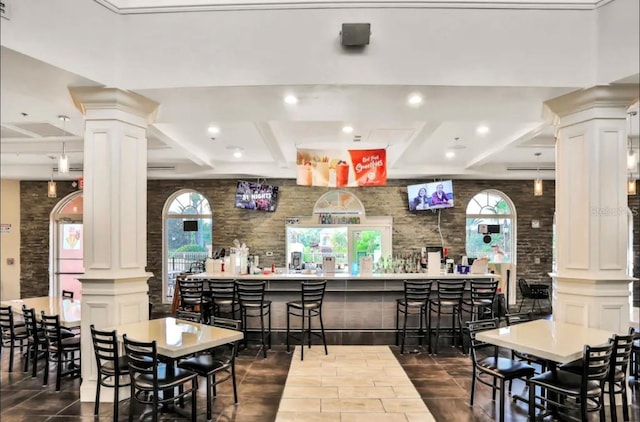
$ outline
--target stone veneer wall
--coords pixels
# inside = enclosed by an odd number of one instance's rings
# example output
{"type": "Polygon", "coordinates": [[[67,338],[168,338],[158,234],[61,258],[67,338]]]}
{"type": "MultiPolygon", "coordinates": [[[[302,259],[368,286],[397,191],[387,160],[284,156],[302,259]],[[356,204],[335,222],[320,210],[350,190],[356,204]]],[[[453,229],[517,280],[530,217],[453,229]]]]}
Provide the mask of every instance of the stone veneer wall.
{"type": "MultiPolygon", "coordinates": [[[[147,270],[155,274],[149,281],[152,303],[161,303],[162,245],[162,211],[168,198],[179,189],[195,189],[209,199],[213,214],[213,248],[229,247],[235,237],[247,243],[251,253],[260,255],[262,264],[283,266],[285,242],[284,218],[311,215],[315,202],[328,188],[298,186],[291,179],[270,179],[268,183],[280,185],[279,207],[275,213],[257,213],[234,208],[234,196],[237,179],[205,179],[201,180],[148,180],[148,265],[147,270]],[[273,257],[265,257],[266,251],[273,251],[273,257]]],[[[456,207],[441,212],[441,231],[451,255],[457,259],[465,252],[465,211],[468,200],[483,189],[496,189],[509,196],[515,205],[517,216],[517,246],[518,276],[533,282],[551,283],[547,274],[551,269],[552,254],[551,243],[555,196],[553,181],[545,181],[543,197],[533,197],[531,180],[454,180],[456,207]],[[531,228],[531,219],[540,220],[540,229],[531,228]],[[535,265],[535,257],[540,257],[540,263],[535,265]]],[[[74,190],[69,183],[58,183],[59,194],[57,200],[46,197],[46,182],[23,181],[21,185],[21,292],[23,297],[48,295],[49,235],[49,215],[58,200],[74,190]]],[[[422,245],[439,243],[436,212],[408,212],[406,185],[421,183],[426,179],[409,179],[405,180],[389,180],[386,187],[349,188],[364,204],[368,216],[393,216],[393,254],[406,249],[418,250],[422,245]]],[[[640,224],[634,224],[635,272],[636,278],[640,269],[640,224]]],[[[630,206],[639,221],[640,196],[630,197],[630,206]]],[[[635,300],[639,304],[637,282],[635,300]]]]}

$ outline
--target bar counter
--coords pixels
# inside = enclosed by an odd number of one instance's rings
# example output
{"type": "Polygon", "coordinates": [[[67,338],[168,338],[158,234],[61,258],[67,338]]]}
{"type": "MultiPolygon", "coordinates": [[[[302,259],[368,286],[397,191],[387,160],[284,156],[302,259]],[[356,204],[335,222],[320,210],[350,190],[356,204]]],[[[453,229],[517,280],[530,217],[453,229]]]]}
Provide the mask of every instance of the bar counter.
{"type": "MultiPolygon", "coordinates": [[[[232,275],[228,273],[201,273],[189,275],[188,279],[227,279],[253,281],[266,281],[266,299],[272,301],[272,326],[274,334],[273,340],[275,344],[286,341],[283,334],[286,330],[286,302],[300,299],[301,281],[328,280],[323,306],[323,318],[328,344],[393,344],[395,340],[396,299],[403,297],[404,280],[449,280],[500,279],[498,274],[451,274],[431,275],[424,273],[354,275],[340,274],[284,274],[232,275]]],[[[314,328],[320,324],[314,319],[314,328]]],[[[248,325],[254,326],[251,320],[248,325]]]]}

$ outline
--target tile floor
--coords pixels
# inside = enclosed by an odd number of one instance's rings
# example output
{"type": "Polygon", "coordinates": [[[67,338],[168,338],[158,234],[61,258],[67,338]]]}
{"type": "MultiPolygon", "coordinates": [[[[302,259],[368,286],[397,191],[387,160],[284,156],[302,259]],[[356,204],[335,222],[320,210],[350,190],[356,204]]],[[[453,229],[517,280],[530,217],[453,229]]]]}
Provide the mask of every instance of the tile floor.
{"type": "MultiPolygon", "coordinates": [[[[374,405],[398,414],[397,418],[377,416],[365,417],[367,422],[404,420],[400,414],[412,414],[408,407],[393,408],[392,398],[411,400],[411,406],[420,406],[415,396],[414,389],[436,421],[495,421],[495,403],[491,401],[491,390],[484,386],[478,386],[475,406],[469,406],[471,364],[469,356],[463,356],[457,348],[442,347],[438,356],[431,356],[422,351],[400,355],[398,347],[391,346],[379,363],[373,363],[373,359],[364,359],[376,372],[376,385],[357,385],[365,376],[357,366],[332,368],[329,364],[322,370],[333,374],[333,385],[317,385],[317,370],[298,365],[298,358],[287,353],[284,346],[275,346],[264,360],[259,349],[242,350],[237,360],[239,405],[233,405],[231,387],[226,383],[219,387],[219,395],[214,404],[214,420],[221,422],[274,422],[280,408],[280,419],[291,416],[284,414],[292,409],[294,413],[312,406],[334,410],[332,422],[351,422],[355,412],[345,412],[342,419],[334,417],[350,406],[361,406],[351,399],[372,399],[369,394],[381,396],[373,399],[374,405]],[[311,384],[311,388],[331,387],[337,394],[318,389],[310,401],[293,403],[294,399],[307,399],[308,393],[298,393],[296,384],[311,384]],[[412,389],[406,377],[397,376],[397,364],[391,363],[389,369],[385,367],[393,355],[411,381],[412,389]],[[297,379],[287,383],[290,366],[297,379]],[[341,382],[347,382],[354,385],[337,385],[341,382]],[[296,403],[295,411],[291,406],[296,403]]],[[[17,357],[13,374],[8,372],[8,354],[5,348],[2,353],[0,377],[0,422],[36,422],[93,421],[93,403],[80,403],[79,398],[79,379],[65,379],[62,384],[62,391],[56,393],[53,386],[42,388],[42,368],[36,380],[21,371],[22,360],[17,357]]],[[[506,408],[506,421],[526,421],[526,405],[510,401],[506,408]]],[[[631,421],[640,422],[640,388],[636,388],[632,395],[631,421]]],[[[205,419],[205,394],[203,381],[198,396],[199,421],[205,419]]],[[[99,421],[112,421],[112,408],[110,403],[103,403],[100,408],[99,421]]],[[[127,420],[129,408],[127,400],[120,403],[120,420],[127,420]]],[[[337,357],[337,349],[330,345],[328,362],[337,357]]],[[[180,421],[173,414],[162,415],[161,421],[180,421]]],[[[514,392],[522,392],[523,383],[514,383],[514,392]]],[[[305,415],[302,420],[309,422],[328,419],[318,419],[305,415]]],[[[321,346],[313,345],[313,353],[322,351],[321,346]]],[[[305,361],[311,356],[305,349],[305,361]]]]}

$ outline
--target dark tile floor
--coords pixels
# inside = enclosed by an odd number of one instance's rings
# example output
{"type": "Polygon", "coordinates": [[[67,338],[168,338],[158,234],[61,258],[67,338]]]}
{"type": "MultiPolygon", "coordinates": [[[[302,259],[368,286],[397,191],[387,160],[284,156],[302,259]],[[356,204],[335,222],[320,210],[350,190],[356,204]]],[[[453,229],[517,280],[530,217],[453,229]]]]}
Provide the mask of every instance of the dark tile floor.
{"type": "MultiPolygon", "coordinates": [[[[476,402],[472,409],[469,405],[471,365],[470,357],[462,355],[459,350],[446,346],[442,347],[438,356],[431,356],[424,352],[400,354],[398,348],[393,345],[392,349],[437,421],[494,421],[497,407],[491,400],[491,389],[481,385],[476,390],[476,402]]],[[[227,382],[221,386],[213,408],[215,421],[256,422],[271,422],[275,420],[291,359],[283,346],[277,346],[268,352],[267,358],[263,359],[261,351],[255,349],[243,350],[237,360],[237,369],[239,404],[234,406],[230,387],[227,382]]],[[[21,371],[21,358],[16,359],[14,373],[8,373],[8,355],[6,348],[3,352],[0,379],[0,422],[31,422],[48,421],[53,422],[93,420],[93,403],[80,403],[79,398],[79,379],[66,379],[62,385],[62,391],[56,393],[53,386],[42,387],[42,371],[36,380],[21,371]]],[[[514,403],[510,400],[506,408],[507,421],[526,421],[527,405],[514,403]]],[[[632,395],[631,421],[640,421],[640,386],[632,395]]],[[[199,420],[205,420],[205,402],[204,383],[202,381],[198,399],[199,420]]],[[[99,420],[112,420],[112,408],[110,403],[102,403],[99,420]]],[[[120,406],[120,420],[126,420],[129,410],[128,401],[123,401],[120,406]]],[[[171,414],[161,416],[163,421],[182,420],[171,414]]],[[[518,394],[525,386],[521,383],[514,383],[513,391],[518,394]]]]}

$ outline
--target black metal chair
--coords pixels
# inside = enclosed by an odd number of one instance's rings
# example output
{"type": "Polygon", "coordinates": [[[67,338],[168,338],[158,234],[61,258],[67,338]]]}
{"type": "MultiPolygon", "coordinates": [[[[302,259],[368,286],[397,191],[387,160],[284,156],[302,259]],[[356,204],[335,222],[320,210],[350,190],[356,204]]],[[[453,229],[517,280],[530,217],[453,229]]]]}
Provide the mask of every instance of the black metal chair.
{"type": "Polygon", "coordinates": [[[209,279],[208,284],[211,306],[211,315],[218,317],[229,316],[233,319],[236,319],[236,312],[239,312],[239,303],[236,296],[235,281],[233,280],[209,279]]]}
{"type": "Polygon", "coordinates": [[[98,377],[96,385],[96,394],[94,412],[94,416],[98,416],[99,412],[101,386],[114,388],[113,415],[113,420],[118,422],[119,396],[119,387],[130,386],[130,380],[121,383],[121,377],[129,375],[127,360],[125,356],[120,356],[119,351],[116,331],[104,331],[96,330],[94,324],[90,326],[94,351],[98,373],[98,377]]]}
{"type": "Polygon", "coordinates": [[[44,375],[44,385],[48,385],[49,367],[50,362],[56,362],[56,391],[60,390],[62,376],[71,375],[76,376],[80,376],[81,372],[80,367],[80,337],[78,336],[64,338],[61,333],[61,328],[58,315],[47,316],[42,310],[42,324],[45,336],[47,340],[47,356],[44,375]],[[63,370],[65,364],[67,368],[63,370]],[[76,351],[78,355],[76,358],[76,351]]]}
{"type": "Polygon", "coordinates": [[[180,305],[179,310],[198,312],[202,314],[204,320],[206,320],[208,313],[208,304],[206,301],[204,294],[204,287],[203,280],[196,280],[182,279],[178,281],[178,285],[180,296],[180,305]]]}
{"type": "Polygon", "coordinates": [[[632,347],[631,355],[630,360],[630,374],[634,379],[633,386],[634,388],[640,385],[640,331],[634,332],[634,341],[632,347]]]}
{"type": "MultiPolygon", "coordinates": [[[[621,393],[624,422],[629,420],[628,402],[626,393],[627,375],[627,371],[630,359],[634,336],[634,329],[630,328],[628,336],[614,335],[612,340],[613,344],[613,348],[610,365],[609,372],[607,376],[605,393],[609,393],[612,421],[617,421],[617,411],[615,403],[615,395],[621,393]]],[[[561,366],[561,370],[572,372],[577,374],[581,374],[583,369],[583,360],[580,359],[561,366]]]]}
{"type": "Polygon", "coordinates": [[[196,400],[197,396],[197,374],[180,368],[175,369],[168,365],[160,365],[158,357],[156,342],[140,342],[129,339],[125,333],[123,336],[125,353],[131,380],[131,394],[129,414],[129,421],[132,421],[136,402],[152,406],[152,421],[157,422],[159,405],[165,403],[173,404],[178,399],[183,400],[185,396],[191,394],[191,421],[195,422],[197,418],[196,400]],[[174,393],[177,386],[178,394],[166,394],[168,390],[174,393]],[[186,390],[184,386],[190,383],[190,387],[186,390]]]}
{"type": "Polygon", "coordinates": [[[482,320],[470,321],[466,323],[467,328],[470,338],[470,347],[473,367],[470,403],[473,407],[475,393],[476,381],[486,385],[492,388],[492,400],[495,401],[496,397],[496,390],[500,390],[500,398],[499,421],[503,422],[505,413],[505,381],[511,382],[513,379],[528,378],[534,375],[535,369],[531,366],[521,361],[497,356],[499,351],[497,346],[477,340],[476,333],[487,330],[498,328],[498,319],[490,319],[488,320],[482,320]],[[489,348],[494,348],[488,357],[483,358],[479,356],[478,351],[489,348]],[[495,382],[499,380],[499,385],[495,382]]]}
{"type": "Polygon", "coordinates": [[[236,290],[241,312],[242,327],[244,334],[244,346],[247,347],[248,343],[248,318],[260,318],[260,333],[261,339],[260,343],[263,350],[263,355],[266,359],[267,353],[267,343],[270,350],[271,348],[271,300],[265,300],[265,294],[266,282],[244,282],[236,281],[236,290]],[[268,331],[265,331],[265,317],[268,317],[268,331]],[[265,340],[268,339],[268,344],[265,340]]]}
{"type": "MultiPolygon", "coordinates": [[[[529,388],[529,403],[535,403],[536,399],[540,400],[544,407],[552,406],[558,411],[564,410],[563,416],[568,419],[578,421],[587,421],[589,412],[599,412],[601,421],[605,421],[604,396],[604,388],[610,368],[614,345],[611,340],[606,346],[584,346],[582,362],[579,373],[559,368],[547,371],[528,380],[529,388]],[[536,395],[536,387],[540,387],[546,394],[536,395]],[[579,417],[572,416],[571,412],[579,412],[579,417]]],[[[536,406],[529,405],[529,421],[536,421],[536,406]]]]}
{"type": "Polygon", "coordinates": [[[549,291],[549,286],[544,284],[529,284],[523,277],[518,280],[518,285],[522,296],[522,300],[519,307],[518,312],[521,312],[525,299],[532,299],[532,307],[530,312],[534,313],[536,304],[538,304],[539,312],[542,313],[542,306],[540,301],[544,300],[548,301],[549,309],[552,308],[550,292],[549,291]]]}
{"type": "Polygon", "coordinates": [[[323,321],[322,316],[322,307],[324,295],[326,288],[326,281],[315,282],[305,281],[301,283],[301,300],[297,301],[290,301],[286,303],[287,317],[287,352],[291,351],[289,339],[292,338],[299,340],[301,345],[301,360],[303,360],[304,355],[305,337],[310,349],[312,341],[311,338],[314,336],[321,338],[324,346],[325,354],[328,354],[323,321]],[[301,332],[299,338],[296,334],[292,334],[290,328],[290,316],[301,317],[301,332]],[[318,317],[320,325],[320,333],[314,333],[312,330],[312,317],[318,317]],[[305,328],[305,319],[307,323],[305,328]]]}
{"type": "Polygon", "coordinates": [[[14,320],[13,308],[10,306],[0,306],[0,339],[1,343],[0,348],[0,352],[5,348],[10,348],[9,368],[9,372],[13,372],[14,354],[15,348],[19,348],[21,356],[24,352],[24,348],[28,339],[27,331],[24,325],[19,327],[16,326],[14,320]]]}
{"type": "MultiPolygon", "coordinates": [[[[212,416],[212,398],[216,398],[216,386],[226,381],[231,380],[233,387],[234,399],[234,403],[238,404],[235,368],[235,357],[237,353],[238,341],[233,342],[233,343],[218,347],[201,354],[182,360],[178,363],[178,367],[184,369],[194,372],[206,378],[207,399],[207,420],[211,420],[212,416]],[[224,374],[224,378],[215,378],[220,374],[224,374]]],[[[215,317],[212,317],[211,325],[218,327],[239,330],[241,329],[241,321],[215,317]]]]}
{"type": "Polygon", "coordinates": [[[180,319],[189,321],[193,322],[202,323],[202,314],[198,312],[194,312],[181,310],[177,310],[175,316],[176,319],[180,319]]]}
{"type": "MultiPolygon", "coordinates": [[[[539,366],[540,370],[535,371],[537,375],[547,370],[549,363],[548,361],[542,358],[515,350],[511,350],[511,358],[523,361],[530,365],[535,364],[539,366]]],[[[509,326],[531,321],[533,320],[532,314],[530,312],[526,313],[510,313],[505,315],[507,326],[509,326]]],[[[512,392],[512,381],[509,384],[509,392],[512,392]]]]}
{"type": "Polygon", "coordinates": [[[468,300],[463,300],[463,307],[466,307],[471,316],[471,321],[482,319],[490,319],[495,317],[494,312],[494,303],[496,296],[498,284],[498,280],[488,279],[490,280],[476,280],[472,279],[470,282],[470,295],[468,300]]]}
{"type": "Polygon", "coordinates": [[[436,313],[435,342],[435,346],[433,350],[434,355],[438,353],[441,330],[441,321],[443,317],[451,317],[452,325],[446,329],[452,333],[442,334],[442,336],[451,337],[455,348],[456,338],[460,338],[461,347],[464,347],[462,324],[461,316],[462,310],[462,304],[466,280],[436,280],[436,298],[431,297],[429,301],[429,309],[430,331],[433,331],[433,320],[431,316],[432,311],[436,313]],[[459,325],[456,329],[456,321],[459,325]]]}
{"type": "MultiPolygon", "coordinates": [[[[417,337],[419,341],[419,345],[422,345],[425,334],[423,327],[426,327],[426,333],[430,333],[429,302],[432,286],[432,281],[404,281],[404,297],[396,300],[396,346],[400,343],[399,339],[400,333],[399,323],[401,315],[403,315],[403,322],[401,348],[401,354],[403,354],[406,340],[407,337],[417,337]],[[407,321],[410,316],[418,316],[419,324],[417,334],[413,335],[407,334],[407,321]]],[[[431,342],[427,339],[429,353],[431,353],[431,342]]]]}
{"type": "Polygon", "coordinates": [[[40,327],[36,319],[36,313],[34,308],[27,308],[23,303],[23,313],[27,335],[27,351],[25,357],[23,371],[27,373],[30,355],[33,359],[32,366],[32,377],[36,377],[37,371],[37,365],[38,357],[41,352],[46,356],[47,348],[47,341],[43,331],[40,327]]]}

